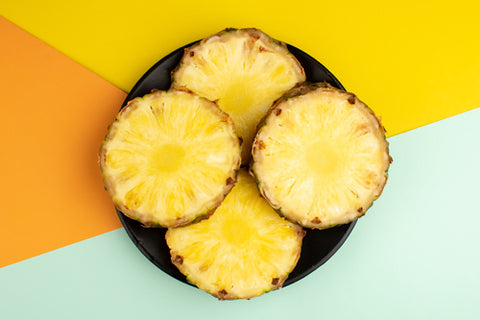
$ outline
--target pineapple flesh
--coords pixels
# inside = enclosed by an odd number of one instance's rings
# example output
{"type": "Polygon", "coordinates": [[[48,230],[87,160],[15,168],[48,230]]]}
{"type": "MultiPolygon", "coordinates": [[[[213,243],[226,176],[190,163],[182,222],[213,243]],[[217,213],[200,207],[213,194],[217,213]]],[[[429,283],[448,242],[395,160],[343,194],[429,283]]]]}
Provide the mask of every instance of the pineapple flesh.
{"type": "Polygon", "coordinates": [[[387,179],[387,171],[391,161],[388,150],[388,143],[385,138],[385,131],[379,120],[371,110],[353,94],[337,89],[325,83],[298,85],[276,102],[271,111],[259,127],[253,146],[253,158],[252,171],[258,181],[260,192],[276,210],[289,219],[309,228],[323,229],[350,222],[363,215],[372,204],[381,194],[387,179]]]}
{"type": "Polygon", "coordinates": [[[206,220],[180,228],[169,228],[166,234],[166,240],[171,252],[172,261],[191,283],[220,299],[228,299],[251,298],[281,287],[288,275],[294,268],[300,256],[302,241],[305,232],[300,226],[292,223],[278,215],[260,195],[254,181],[244,168],[238,172],[238,181],[236,185],[215,212],[206,220]]]}
{"type": "Polygon", "coordinates": [[[179,65],[172,75],[172,87],[184,86],[198,94],[218,103],[219,107],[231,116],[236,126],[238,135],[243,139],[242,152],[242,164],[248,164],[251,156],[251,147],[258,122],[264,117],[275,100],[297,83],[305,80],[305,74],[303,68],[297,60],[288,50],[285,44],[273,39],[258,29],[227,29],[217,34],[213,35],[186,49],[183,57],[179,65]]]}
{"type": "Polygon", "coordinates": [[[100,164],[105,186],[118,209],[131,218],[139,221],[146,226],[174,227],[187,224],[209,214],[219,205],[236,181],[236,173],[240,165],[240,143],[233,122],[229,116],[218,108],[216,104],[185,89],[164,91],[155,91],[142,97],[133,99],[121,110],[116,119],[111,125],[100,151],[100,164]]]}

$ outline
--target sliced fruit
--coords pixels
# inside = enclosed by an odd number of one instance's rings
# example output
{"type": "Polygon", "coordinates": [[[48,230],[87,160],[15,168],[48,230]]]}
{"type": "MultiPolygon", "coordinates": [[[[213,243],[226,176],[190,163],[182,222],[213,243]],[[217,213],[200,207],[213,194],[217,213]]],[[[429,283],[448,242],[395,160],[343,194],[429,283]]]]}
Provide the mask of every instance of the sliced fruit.
{"type": "Polygon", "coordinates": [[[260,191],[273,207],[289,219],[309,228],[325,229],[340,224],[348,223],[365,214],[366,211],[381,194],[387,179],[387,172],[391,159],[388,152],[388,143],[385,138],[385,131],[379,120],[371,110],[353,94],[335,88],[325,83],[299,85],[277,101],[258,131],[253,146],[253,161],[252,170],[259,183],[260,191]]]}
{"type": "Polygon", "coordinates": [[[301,227],[279,216],[260,195],[253,179],[248,174],[244,168],[238,173],[238,182],[214,214],[207,219],[191,225],[179,228],[169,228],[166,234],[166,240],[171,251],[172,261],[188,280],[203,290],[221,299],[251,298],[281,287],[288,275],[294,268],[300,256],[302,240],[305,233],[301,227]]]}
{"type": "Polygon", "coordinates": [[[156,226],[173,227],[187,224],[198,218],[209,214],[219,205],[236,181],[236,172],[240,165],[240,144],[231,118],[219,109],[215,103],[186,90],[171,90],[169,91],[157,91],[132,100],[120,112],[110,127],[100,152],[100,164],[106,189],[110,193],[117,208],[130,218],[138,220],[146,226],[156,226]]]}
{"type": "Polygon", "coordinates": [[[250,159],[251,144],[255,134],[257,124],[265,115],[274,101],[297,83],[305,80],[304,70],[298,61],[288,50],[285,44],[275,40],[257,29],[227,29],[217,34],[213,35],[186,49],[183,57],[172,77],[172,87],[185,86],[198,94],[218,103],[219,107],[230,115],[234,121],[239,135],[243,140],[242,151],[243,164],[248,163],[250,159]]]}

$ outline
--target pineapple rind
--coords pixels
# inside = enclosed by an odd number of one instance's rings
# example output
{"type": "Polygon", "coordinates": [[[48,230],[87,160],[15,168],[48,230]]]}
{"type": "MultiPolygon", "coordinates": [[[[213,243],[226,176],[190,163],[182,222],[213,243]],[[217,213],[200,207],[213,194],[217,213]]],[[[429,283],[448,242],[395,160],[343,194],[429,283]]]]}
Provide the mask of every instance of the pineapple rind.
{"type": "Polygon", "coordinates": [[[252,28],[240,29],[229,28],[202,40],[198,43],[186,49],[181,61],[177,67],[172,73],[172,87],[182,86],[187,87],[198,94],[218,103],[221,109],[230,114],[236,125],[238,135],[243,139],[242,150],[242,164],[249,164],[251,147],[254,138],[258,122],[268,111],[272,103],[297,83],[305,81],[305,71],[294,55],[290,53],[284,43],[274,39],[257,29],[252,28]]]}
{"type": "MultiPolygon", "coordinates": [[[[258,131],[252,147],[251,175],[255,176],[260,193],[265,197],[272,207],[283,216],[307,228],[326,229],[338,225],[348,223],[364,215],[376,199],[381,195],[388,176],[388,169],[392,159],[389,154],[388,143],[385,138],[385,130],[380,121],[373,111],[353,94],[333,87],[327,83],[304,83],[296,86],[275,102],[270,111],[260,123],[258,127],[258,131]],[[313,185],[318,185],[313,182],[308,187],[298,188],[302,193],[302,198],[288,198],[283,195],[279,196],[278,188],[282,188],[281,184],[272,177],[272,170],[279,177],[286,174],[283,170],[275,167],[281,159],[294,162],[290,163],[291,168],[301,163],[295,163],[298,157],[290,155],[303,154],[294,148],[303,142],[298,140],[299,134],[292,138],[291,148],[285,148],[286,154],[277,153],[275,158],[277,162],[265,161],[266,157],[270,151],[272,142],[270,126],[274,126],[277,119],[283,112],[283,118],[287,112],[290,117],[297,117],[297,123],[302,123],[305,128],[309,126],[303,118],[309,111],[295,113],[295,103],[304,98],[313,95],[328,95],[342,103],[353,108],[357,112],[362,113],[369,124],[369,129],[372,134],[371,138],[381,154],[380,167],[375,169],[376,179],[376,186],[370,189],[368,194],[359,195],[351,192],[362,201],[352,201],[358,204],[332,215],[318,214],[323,208],[312,209],[316,204],[311,204],[310,209],[298,209],[302,206],[294,203],[303,203],[304,198],[314,199],[320,197],[314,191],[313,185]]],[[[288,126],[295,126],[291,123],[282,121],[282,126],[288,127],[281,130],[290,130],[288,126]]],[[[309,130],[302,127],[297,130],[309,130]]],[[[293,186],[299,182],[295,180],[293,186]]],[[[307,138],[312,139],[313,135],[307,138]]]]}
{"type": "Polygon", "coordinates": [[[229,299],[247,299],[255,297],[272,290],[280,288],[300,258],[301,245],[305,232],[301,227],[279,216],[258,193],[255,183],[243,168],[238,175],[238,182],[223,202],[209,219],[182,228],[169,228],[166,234],[166,241],[171,250],[172,262],[186,277],[188,281],[205,291],[222,300],[229,299]]]}
{"type": "Polygon", "coordinates": [[[140,222],[147,227],[169,227],[185,225],[209,215],[221,202],[236,182],[236,172],[240,165],[240,145],[233,121],[212,102],[193,93],[186,89],[180,88],[175,90],[154,92],[131,100],[119,113],[115,120],[109,127],[108,132],[99,152],[99,160],[105,187],[111,196],[116,207],[127,216],[140,222]],[[169,144],[178,145],[186,150],[182,166],[173,174],[168,171],[161,172],[147,160],[161,141],[169,144]],[[204,180],[210,175],[211,179],[204,180]]]}

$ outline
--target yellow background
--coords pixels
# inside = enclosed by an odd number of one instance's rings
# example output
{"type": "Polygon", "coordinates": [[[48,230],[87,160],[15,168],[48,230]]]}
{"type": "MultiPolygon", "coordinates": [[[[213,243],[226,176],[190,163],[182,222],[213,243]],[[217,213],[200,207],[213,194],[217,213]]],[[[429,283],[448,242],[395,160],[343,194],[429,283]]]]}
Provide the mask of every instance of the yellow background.
{"type": "Polygon", "coordinates": [[[342,83],[348,90],[354,92],[381,116],[390,136],[480,106],[480,44],[478,40],[480,3],[475,1],[404,1],[397,3],[382,1],[235,1],[106,1],[27,1],[7,0],[0,3],[0,13],[10,20],[123,90],[128,92],[141,75],[160,58],[179,47],[228,27],[257,27],[274,37],[302,49],[324,64],[342,83]]]}

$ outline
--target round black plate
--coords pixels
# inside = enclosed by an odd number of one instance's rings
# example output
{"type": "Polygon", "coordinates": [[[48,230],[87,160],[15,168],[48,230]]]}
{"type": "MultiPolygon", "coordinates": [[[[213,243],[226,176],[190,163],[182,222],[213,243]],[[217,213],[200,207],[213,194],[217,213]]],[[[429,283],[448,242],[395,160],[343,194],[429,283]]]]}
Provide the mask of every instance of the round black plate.
{"type": "MultiPolygon", "coordinates": [[[[303,241],[301,256],[296,267],[285,282],[284,286],[296,282],[316,269],[328,260],[340,247],[351,232],[356,222],[324,230],[308,230],[303,241]]],[[[133,242],[144,255],[159,268],[171,276],[183,282],[188,284],[186,279],[171,262],[169,250],[165,240],[165,228],[144,228],[138,222],[127,217],[117,210],[120,220],[133,242]]],[[[185,48],[193,44],[192,43],[174,51],[162,59],[149,69],[136,84],[128,95],[122,106],[122,108],[133,98],[147,94],[153,89],[167,90],[171,83],[171,72],[177,65],[181,59],[185,48]]],[[[306,53],[288,44],[289,51],[294,54],[305,70],[307,81],[314,82],[325,81],[338,88],[344,89],[340,82],[321,64],[306,53]]]]}

